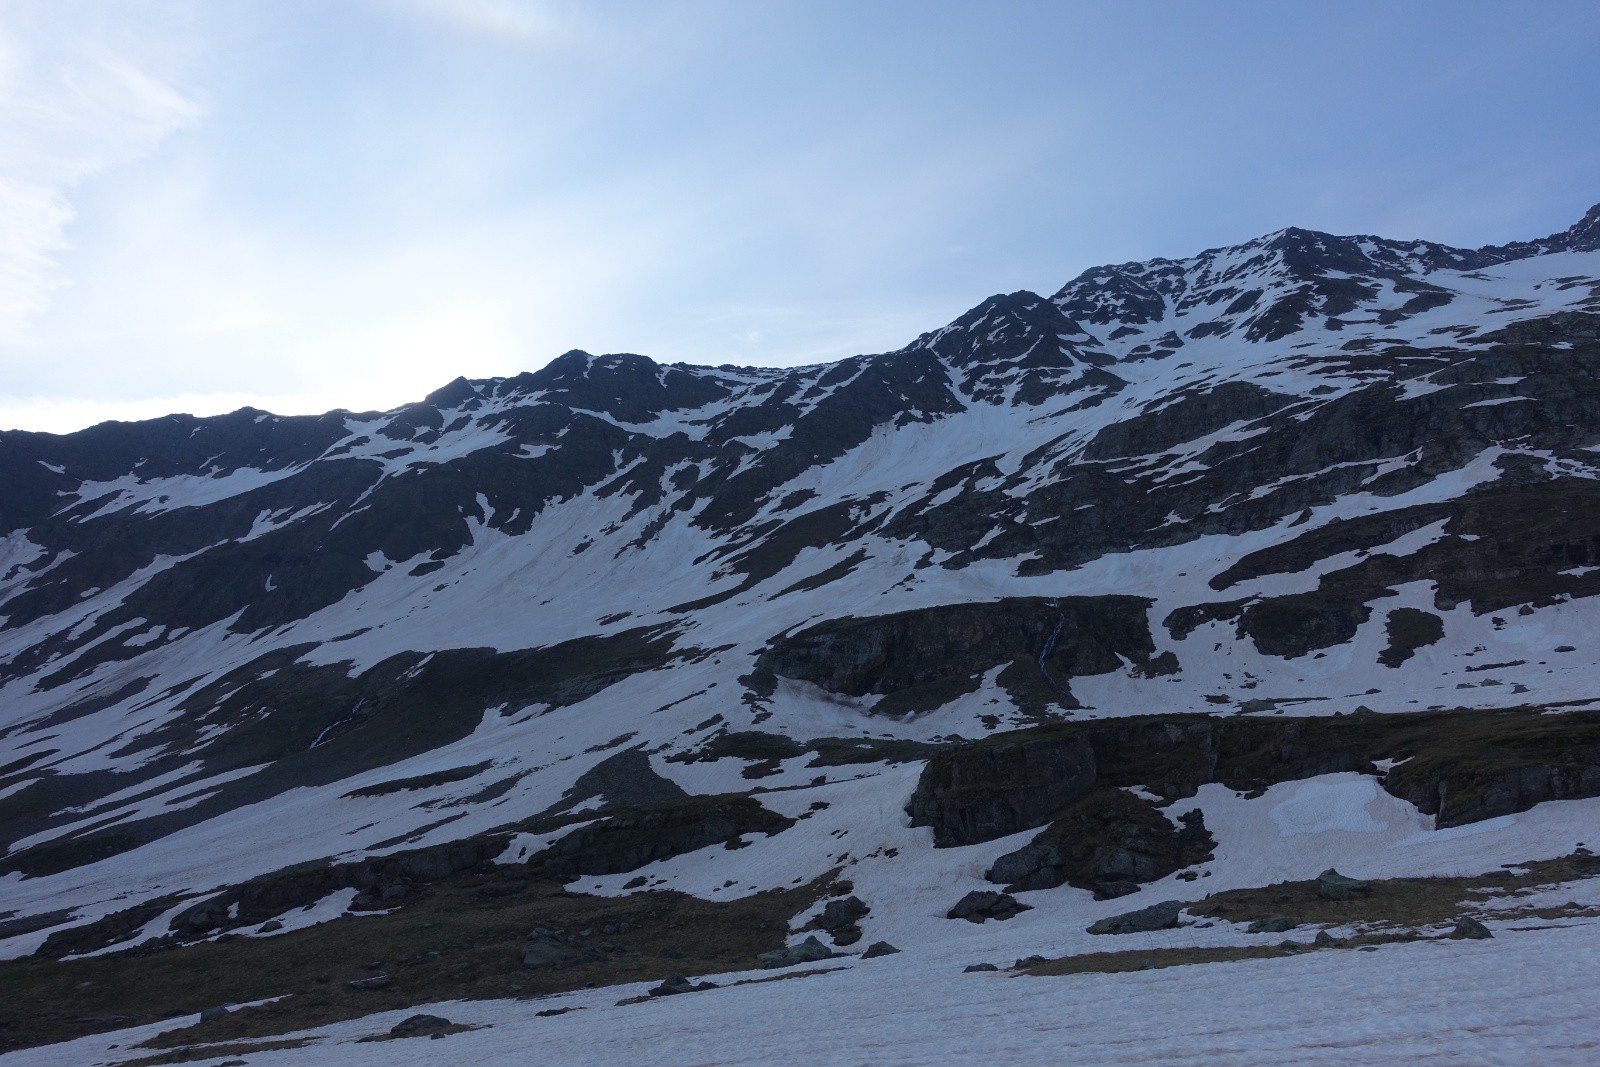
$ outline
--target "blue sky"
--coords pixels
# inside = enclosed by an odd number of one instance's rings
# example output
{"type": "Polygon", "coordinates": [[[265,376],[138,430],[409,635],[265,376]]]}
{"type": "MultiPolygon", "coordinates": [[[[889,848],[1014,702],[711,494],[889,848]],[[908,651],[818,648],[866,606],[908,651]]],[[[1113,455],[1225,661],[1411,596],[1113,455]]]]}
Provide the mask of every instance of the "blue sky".
{"type": "Polygon", "coordinates": [[[392,407],[456,377],[517,373],[573,347],[695,362],[802,363],[897,347],[997,291],[1055,289],[1086,267],[1236,242],[1287,225],[1480,245],[1561,230],[1600,198],[1600,7],[1590,2],[1492,3],[957,3],[932,0],[629,2],[538,0],[0,0],[0,425],[55,430],[176,410],[216,413],[249,403],[285,412],[392,407]]]}

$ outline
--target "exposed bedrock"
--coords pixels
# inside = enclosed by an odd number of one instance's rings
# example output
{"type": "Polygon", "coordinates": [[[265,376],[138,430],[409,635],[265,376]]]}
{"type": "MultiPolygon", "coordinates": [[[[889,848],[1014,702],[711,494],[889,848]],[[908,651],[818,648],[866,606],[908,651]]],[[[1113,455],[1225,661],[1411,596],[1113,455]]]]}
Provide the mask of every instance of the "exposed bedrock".
{"type": "MultiPolygon", "coordinates": [[[[461,872],[485,867],[506,853],[512,831],[547,832],[571,821],[571,815],[546,816],[456,841],[343,863],[307,862],[253,878],[196,903],[173,916],[168,943],[188,941],[219,931],[251,927],[346,889],[358,890],[351,908],[365,910],[403,906],[435,884],[461,872]]],[[[764,807],[750,797],[730,794],[688,797],[622,810],[576,828],[521,864],[500,865],[508,878],[569,880],[583,875],[617,873],[719,843],[734,845],[743,834],[780,832],[794,821],[764,807]]],[[[165,897],[50,935],[37,954],[54,958],[126,941],[177,900],[165,897]]]]}
{"type": "MultiPolygon", "coordinates": [[[[487,647],[398,653],[352,676],[346,663],[308,664],[300,658],[314,646],[297,645],[267,653],[195,690],[175,705],[179,714],[110,752],[116,757],[147,756],[131,773],[47,774],[0,802],[0,843],[14,842],[80,819],[75,810],[112,793],[134,794],[137,786],[179,769],[196,778],[248,768],[261,768],[226,782],[196,802],[168,810],[157,805],[154,815],[47,839],[6,855],[0,869],[32,876],[53,873],[129,851],[237,807],[266,800],[293,788],[334,782],[445,747],[470,735],[493,708],[560,707],[580,702],[637,673],[665,668],[702,652],[675,648],[671,630],[638,628],[614,634],[582,637],[543,648],[498,652],[487,647]]],[[[404,777],[363,787],[356,795],[375,795],[450,781],[449,772],[413,779],[404,777]]],[[[66,706],[55,718],[62,723],[100,709],[98,702],[66,706]]],[[[640,775],[623,775],[642,788],[640,775]]],[[[463,775],[483,768],[461,767],[463,775]]]]}
{"type": "Polygon", "coordinates": [[[1082,459],[1100,460],[1157,454],[1240,422],[1263,418],[1295,402],[1299,398],[1270,391],[1248,382],[1227,382],[1213,388],[1199,389],[1177,394],[1177,399],[1166,405],[1102,429],[1083,450],[1082,459]]]}
{"type": "MultiPolygon", "coordinates": [[[[1056,823],[1024,850],[1001,858],[990,875],[996,881],[1046,883],[1057,877],[1093,889],[1112,869],[1092,851],[1071,856],[1060,844],[1090,822],[1113,827],[1150,822],[1144,810],[1121,812],[1122,801],[1084,799],[1108,789],[1139,786],[1168,801],[1189,797],[1210,781],[1243,791],[1259,791],[1277,783],[1345,770],[1378,775],[1385,790],[1436,817],[1438,827],[1457,826],[1524,810],[1544,801],[1600,795],[1600,712],[1543,713],[1533,708],[1513,710],[1268,719],[1177,715],[1049,725],[953,746],[930,759],[907,806],[913,825],[932,827],[936,847],[973,844],[1056,823]],[[1386,774],[1378,771],[1375,760],[1399,761],[1386,774]]],[[[1095,839],[1114,850],[1118,828],[1095,839]]],[[[1178,852],[1193,855],[1200,830],[1178,852]]],[[[1132,871],[1149,874],[1166,861],[1139,869],[1136,859],[1132,871]]],[[[1145,855],[1169,855],[1164,844],[1145,855]]]]}
{"type": "Polygon", "coordinates": [[[900,713],[934,706],[975,687],[985,672],[1004,665],[999,681],[1025,706],[1054,702],[1073,708],[1068,682],[1072,677],[1110,673],[1127,662],[1152,670],[1172,669],[1155,656],[1147,615],[1150,600],[1130,596],[1011,598],[987,603],[955,604],[871,617],[833,619],[775,639],[759,657],[756,671],[814,683],[827,691],[857,697],[873,695],[884,697],[873,709],[880,713],[900,713]]]}
{"type": "MultiPolygon", "coordinates": [[[[504,835],[488,835],[344,863],[308,862],[263,875],[224,890],[177,913],[170,922],[171,940],[186,941],[216,932],[254,926],[294,909],[308,906],[341,889],[355,889],[366,895],[370,907],[387,906],[403,901],[423,886],[481,865],[505,849],[504,835]]],[[[98,949],[133,937],[144,925],[175,903],[174,898],[165,897],[105,916],[95,922],[52,933],[36,954],[51,958],[98,949]]]]}
{"type": "MultiPolygon", "coordinates": [[[[1430,581],[1435,588],[1434,607],[1445,612],[1465,603],[1478,615],[1522,605],[1541,606],[1600,593],[1600,487],[1592,479],[1550,476],[1541,464],[1521,464],[1501,459],[1502,478],[1455,500],[1337,521],[1242,557],[1210,582],[1217,590],[1271,575],[1304,572],[1323,560],[1354,551],[1360,560],[1320,576],[1316,589],[1287,595],[1190,605],[1172,611],[1163,623],[1182,640],[1198,626],[1216,620],[1235,620],[1237,638],[1250,638],[1261,653],[1292,658],[1347,642],[1399,584],[1430,581]],[[1382,550],[1395,539],[1435,523],[1443,523],[1438,538],[1403,556],[1382,550]]],[[[1390,613],[1388,623],[1394,645],[1381,662],[1396,667],[1414,651],[1443,635],[1439,621],[1429,622],[1416,609],[1402,608],[1390,613]]]]}
{"type": "Polygon", "coordinates": [[[1138,885],[1159,879],[1209,858],[1215,845],[1199,811],[1187,812],[1177,826],[1151,801],[1121,789],[1100,786],[1069,805],[1028,845],[998,858],[985,876],[989,881],[1005,884],[1010,891],[1044,889],[1066,884],[1091,891],[1100,900],[1137,892],[1138,885]]]}
{"type": "Polygon", "coordinates": [[[934,826],[936,845],[947,846],[992,840],[1043,823],[1097,782],[1095,751],[1089,739],[1076,735],[1056,737],[1031,737],[1011,743],[969,747],[929,761],[908,807],[914,825],[934,826]]]}
{"type": "Polygon", "coordinates": [[[529,860],[529,870],[565,880],[586,875],[602,875],[631,871],[652,862],[718,844],[736,844],[735,839],[747,833],[774,834],[794,824],[793,820],[767,809],[750,797],[720,795],[704,797],[688,797],[676,802],[627,812],[578,828],[529,860]]]}

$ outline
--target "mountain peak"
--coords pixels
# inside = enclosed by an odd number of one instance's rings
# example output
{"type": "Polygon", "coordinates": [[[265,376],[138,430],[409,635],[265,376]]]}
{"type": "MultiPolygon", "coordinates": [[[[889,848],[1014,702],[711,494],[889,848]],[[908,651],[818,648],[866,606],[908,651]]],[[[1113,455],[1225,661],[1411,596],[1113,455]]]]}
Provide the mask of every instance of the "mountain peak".
{"type": "Polygon", "coordinates": [[[1596,203],[1583,216],[1564,233],[1570,250],[1589,251],[1600,250],[1600,203],[1596,203]]]}
{"type": "MultiPolygon", "coordinates": [[[[1600,254],[1555,254],[1594,246],[1600,208],[1560,236],[1485,251],[1288,228],[1224,249],[1087,271],[1055,298],[1003,292],[899,350],[804,367],[723,371],[571,350],[528,375],[447,384],[422,403],[362,415],[171,417],[60,436],[0,432],[0,952],[11,1000],[0,1051],[109,1025],[159,1026],[175,1007],[279,999],[285,1015],[241,1014],[247,1029],[520,989],[571,993],[595,1034],[623,984],[677,967],[663,945],[707,973],[779,961],[788,931],[814,930],[841,949],[888,935],[954,982],[976,952],[967,919],[986,919],[982,957],[1027,959],[1048,926],[1054,953],[1094,952],[1121,896],[1190,898],[1228,888],[1240,903],[1208,944],[1232,943],[1280,907],[1281,878],[1331,866],[1374,878],[1370,909],[1334,917],[1392,921],[1393,890],[1517,859],[1527,889],[1590,874],[1600,778],[1600,675],[1600,453],[1600,254]],[[1370,812],[1384,835],[1351,833],[1329,813],[1370,812]],[[1451,828],[1477,824],[1489,845],[1463,850],[1451,828]],[[1263,830],[1274,846],[1271,871],[1246,855],[1263,830]],[[375,954],[399,971],[360,975],[375,954]]],[[[901,965],[826,949],[854,990],[901,965]]],[[[1541,952],[1539,933],[1437,948],[1439,952],[1541,952]]],[[[103,1059],[104,1041],[44,1054],[64,1063],[103,1059]]],[[[1456,914],[1453,896],[1415,919],[1419,934],[1456,914]]],[[[381,1033],[353,1023],[308,1055],[381,1033]]],[[[1169,925],[1139,944],[1183,949],[1189,935],[1169,925]]],[[[700,1011],[693,997],[656,998],[650,1012],[700,1011]]],[[[1320,957],[1381,969],[1389,952],[1320,957]]],[[[494,1001],[449,1011],[469,1027],[494,1001]]],[[[781,999],[814,983],[759,986],[781,999]]],[[[1517,921],[1481,900],[1486,923],[1517,921]]],[[[113,1043],[136,1057],[137,1030],[113,1043]]]]}

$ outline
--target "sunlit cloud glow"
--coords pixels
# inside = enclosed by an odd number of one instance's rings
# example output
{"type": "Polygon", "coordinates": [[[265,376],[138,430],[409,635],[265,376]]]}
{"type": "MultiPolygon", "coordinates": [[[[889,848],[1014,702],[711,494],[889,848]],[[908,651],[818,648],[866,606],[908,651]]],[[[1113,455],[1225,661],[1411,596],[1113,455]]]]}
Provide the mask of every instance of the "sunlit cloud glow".
{"type": "Polygon", "coordinates": [[[1093,264],[1191,252],[1291,224],[1476,243],[1527,236],[1565,226],[1600,195],[1600,85],[1588,73],[1587,42],[1600,33],[1600,11],[1579,5],[1544,7],[1538,17],[1482,5],[1444,23],[1433,6],[1365,2],[1292,12],[1225,0],[1210,5],[892,4],[711,0],[376,0],[227,5],[190,0],[0,0],[0,425],[66,431],[95,420],[254,406],[290,412],[383,409],[418,398],[455,376],[514,375],[570,349],[639,352],[665,362],[797,364],[896,348],[997,291],[1052,290],[1093,264]]]}

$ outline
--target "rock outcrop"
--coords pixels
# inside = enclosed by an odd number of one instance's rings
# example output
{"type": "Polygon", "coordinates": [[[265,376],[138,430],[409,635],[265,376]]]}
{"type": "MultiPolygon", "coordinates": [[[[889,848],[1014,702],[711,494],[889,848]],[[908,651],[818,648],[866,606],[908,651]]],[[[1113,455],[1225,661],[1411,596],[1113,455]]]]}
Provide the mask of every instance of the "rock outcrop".
{"type": "Polygon", "coordinates": [[[1180,918],[1185,906],[1181,901],[1165,901],[1148,907],[1098,920],[1087,928],[1088,933],[1100,935],[1108,935],[1150,932],[1175,928],[1180,924],[1180,918]]]}
{"type": "Polygon", "coordinates": [[[965,688],[971,690],[986,671],[1005,666],[999,680],[1025,704],[1055,703],[1067,708],[1078,706],[1070,694],[1070,678],[1108,673],[1129,662],[1149,667],[1155,652],[1147,618],[1148,600],[1126,596],[1015,598],[989,603],[956,604],[872,617],[831,620],[776,639],[758,658],[757,671],[813,683],[828,691],[853,697],[882,696],[872,709],[879,714],[898,714],[936,706],[965,688]]]}
{"type": "Polygon", "coordinates": [[[1012,918],[1023,911],[1030,910],[1031,906],[1023,904],[1007,894],[989,891],[974,890],[967,893],[947,912],[947,919],[962,919],[979,925],[990,919],[1002,921],[1012,918]]]}

